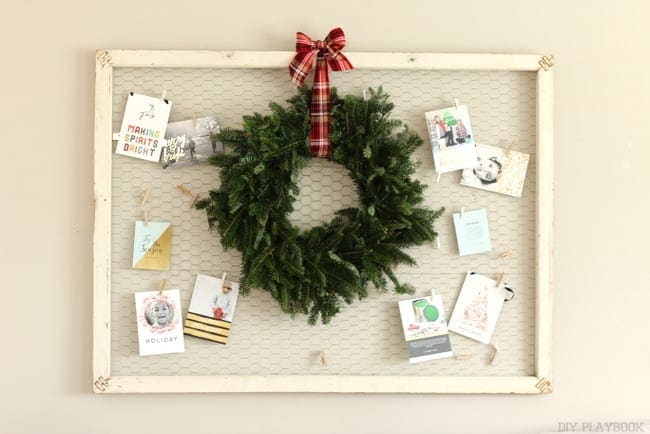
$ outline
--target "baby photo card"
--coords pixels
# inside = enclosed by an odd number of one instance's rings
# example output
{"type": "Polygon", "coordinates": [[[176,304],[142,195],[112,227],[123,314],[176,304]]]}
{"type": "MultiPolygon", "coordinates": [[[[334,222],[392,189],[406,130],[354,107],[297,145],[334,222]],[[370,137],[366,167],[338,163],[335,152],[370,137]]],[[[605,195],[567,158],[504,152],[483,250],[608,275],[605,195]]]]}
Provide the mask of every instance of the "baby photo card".
{"type": "Polygon", "coordinates": [[[420,297],[398,302],[403,331],[407,345],[410,363],[415,363],[453,356],[453,353],[447,327],[441,296],[432,294],[431,296],[420,297]]]}
{"type": "Polygon", "coordinates": [[[468,109],[466,105],[425,112],[425,117],[431,143],[436,173],[443,173],[470,168],[478,167],[478,154],[476,149],[474,136],[471,125],[468,109]]]}
{"type": "Polygon", "coordinates": [[[132,267],[138,269],[161,270],[169,270],[170,266],[172,227],[170,223],[164,222],[152,222],[136,221],[135,226],[132,267]]]}
{"type": "Polygon", "coordinates": [[[517,197],[521,197],[530,157],[530,155],[523,153],[489,145],[478,144],[477,149],[479,157],[479,165],[475,168],[463,170],[460,183],[462,185],[517,197]]]}
{"type": "Polygon", "coordinates": [[[223,144],[217,141],[212,141],[212,135],[220,132],[220,127],[216,117],[201,117],[203,118],[193,119],[170,123],[168,124],[165,136],[166,140],[162,150],[162,155],[160,163],[164,169],[190,165],[207,163],[210,156],[224,152],[223,144]]]}
{"type": "Polygon", "coordinates": [[[459,253],[460,256],[488,252],[492,250],[489,228],[486,209],[480,209],[453,214],[453,220],[457,241],[459,253]]]}
{"type": "Polygon", "coordinates": [[[164,142],[165,133],[171,109],[171,101],[130,92],[128,97],[120,131],[115,153],[154,162],[159,162],[162,146],[164,142]]]}
{"type": "Polygon", "coordinates": [[[135,296],[139,349],[140,356],[185,352],[184,339],[181,321],[181,313],[180,292],[177,288],[159,293],[159,291],[137,292],[135,296]]]}
{"type": "Polygon", "coordinates": [[[227,281],[214,277],[201,274],[197,274],[195,283],[184,327],[184,334],[190,335],[222,344],[227,344],[239,292],[239,283],[227,281]]]}
{"type": "Polygon", "coordinates": [[[506,284],[497,287],[497,282],[485,276],[471,272],[467,274],[449,322],[449,330],[486,344],[489,343],[505,300],[510,295],[506,284]]]}

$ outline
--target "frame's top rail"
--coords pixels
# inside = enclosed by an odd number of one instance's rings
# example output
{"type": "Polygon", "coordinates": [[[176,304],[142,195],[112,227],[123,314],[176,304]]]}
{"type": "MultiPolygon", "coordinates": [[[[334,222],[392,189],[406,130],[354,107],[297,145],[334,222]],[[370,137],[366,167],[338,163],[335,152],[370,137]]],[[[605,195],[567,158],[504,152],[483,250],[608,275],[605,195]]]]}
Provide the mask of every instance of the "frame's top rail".
{"type": "MultiPolygon", "coordinates": [[[[205,68],[283,68],[288,66],[294,53],[287,51],[204,51],[182,50],[97,50],[97,61],[101,65],[111,64],[118,67],[182,67],[205,68]]],[[[475,54],[453,53],[396,53],[346,52],[356,69],[417,69],[450,70],[488,70],[537,71],[542,67],[540,61],[544,56],[536,54],[475,54]]]]}

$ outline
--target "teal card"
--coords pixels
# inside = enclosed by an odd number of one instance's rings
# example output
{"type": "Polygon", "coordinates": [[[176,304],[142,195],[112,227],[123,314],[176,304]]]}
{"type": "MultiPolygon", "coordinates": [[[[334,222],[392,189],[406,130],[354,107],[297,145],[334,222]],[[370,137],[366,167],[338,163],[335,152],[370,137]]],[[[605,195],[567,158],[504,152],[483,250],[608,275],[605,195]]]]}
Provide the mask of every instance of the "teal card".
{"type": "Polygon", "coordinates": [[[479,210],[466,211],[463,213],[453,213],[453,219],[460,256],[488,252],[492,250],[486,209],[477,209],[479,210]]]}

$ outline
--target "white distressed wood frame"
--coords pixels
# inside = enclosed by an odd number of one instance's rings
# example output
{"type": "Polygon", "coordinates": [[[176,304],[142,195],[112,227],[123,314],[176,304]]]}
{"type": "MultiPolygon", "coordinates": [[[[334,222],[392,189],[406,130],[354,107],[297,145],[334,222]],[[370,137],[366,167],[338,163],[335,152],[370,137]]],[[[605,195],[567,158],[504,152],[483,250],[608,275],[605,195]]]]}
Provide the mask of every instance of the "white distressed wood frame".
{"type": "Polygon", "coordinates": [[[294,52],[143,51],[121,50],[97,50],[96,57],[94,164],[94,308],[93,390],[100,393],[236,392],[442,393],[550,393],[552,389],[553,214],[553,58],[534,54],[449,54],[427,53],[347,53],[358,69],[499,70],[537,72],[537,144],[536,253],[535,376],[487,377],[455,376],[443,377],[306,375],[196,376],[111,376],[111,167],[112,139],[112,80],[114,67],[249,68],[286,68],[294,52]]]}

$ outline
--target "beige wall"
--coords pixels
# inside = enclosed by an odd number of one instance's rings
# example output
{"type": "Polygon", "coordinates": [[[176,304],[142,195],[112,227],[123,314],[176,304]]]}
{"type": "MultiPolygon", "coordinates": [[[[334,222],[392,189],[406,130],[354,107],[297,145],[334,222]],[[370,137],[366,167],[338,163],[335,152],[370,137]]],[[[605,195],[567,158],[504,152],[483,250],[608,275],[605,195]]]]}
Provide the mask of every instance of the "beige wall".
{"type": "Polygon", "coordinates": [[[0,103],[1,141],[0,286],[2,290],[2,356],[0,360],[0,433],[200,432],[434,432],[511,432],[557,430],[558,422],[650,419],[650,305],[648,200],[650,147],[648,121],[650,93],[648,17],[649,1],[426,1],[332,2],[331,6],[311,2],[269,1],[125,1],[0,1],[0,103]],[[556,54],[556,219],[555,394],[545,396],[243,395],[93,396],[91,390],[91,281],[93,78],[95,48],[289,50],[297,29],[319,37],[338,24],[348,33],[350,51],[538,52],[556,54]]]}

